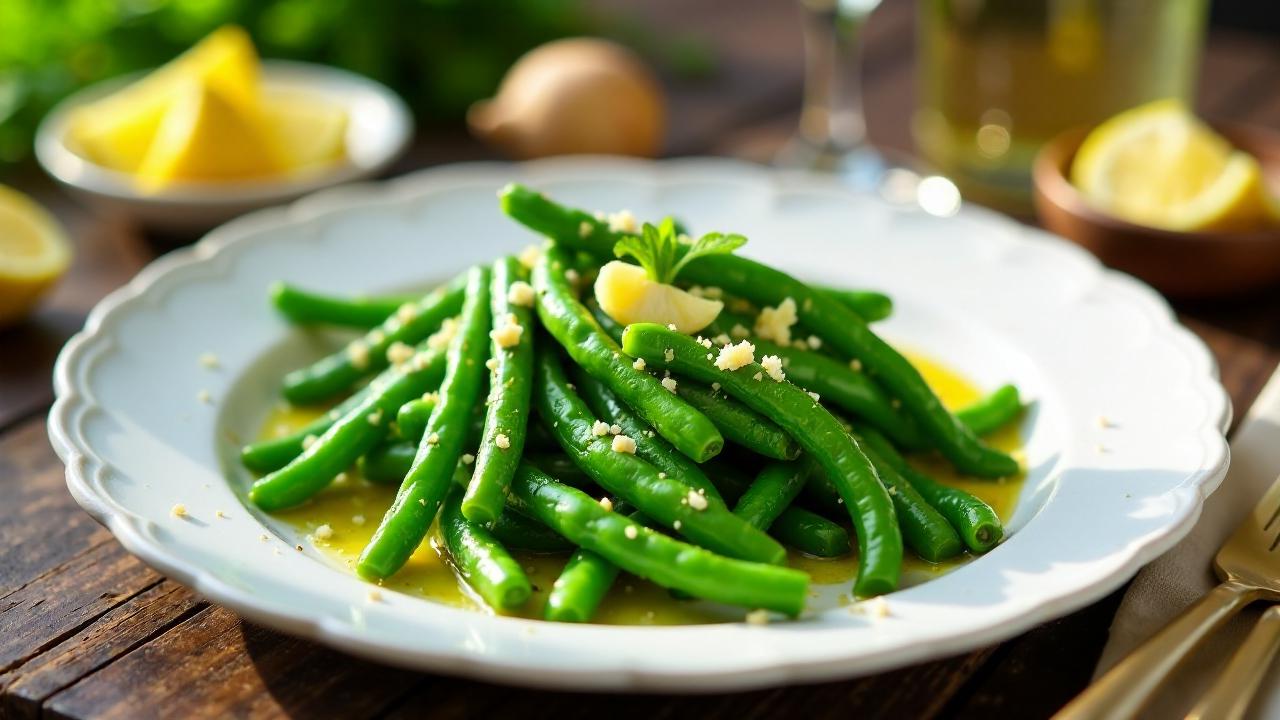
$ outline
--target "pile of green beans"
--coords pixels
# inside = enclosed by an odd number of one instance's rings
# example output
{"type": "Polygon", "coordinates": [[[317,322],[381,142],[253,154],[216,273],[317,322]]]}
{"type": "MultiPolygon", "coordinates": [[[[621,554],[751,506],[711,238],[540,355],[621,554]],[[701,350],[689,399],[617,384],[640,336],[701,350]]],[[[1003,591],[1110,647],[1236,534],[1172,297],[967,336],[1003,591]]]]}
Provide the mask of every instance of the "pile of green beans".
{"type": "Polygon", "coordinates": [[[774,269],[734,255],[689,256],[678,282],[723,292],[728,307],[696,338],[655,323],[620,324],[596,303],[585,285],[626,235],[595,214],[560,205],[526,187],[510,186],[498,195],[504,213],[550,240],[536,252],[498,258],[420,296],[337,297],[278,282],[269,289],[271,303],[291,324],[353,328],[365,333],[344,348],[284,377],[283,397],[296,406],[328,401],[333,407],[295,432],[244,446],[240,461],[260,477],[249,487],[249,500],[270,513],[305,503],[354,466],[366,481],[398,489],[354,567],[368,581],[383,581],[400,570],[434,527],[452,568],[483,602],[499,613],[540,613],[547,621],[590,622],[622,572],[650,580],[680,599],[696,598],[796,617],[804,610],[810,578],[788,565],[788,550],[823,559],[858,553],[854,595],[873,596],[896,590],[906,550],[931,563],[991,550],[1005,535],[999,516],[981,499],[920,472],[909,454],[936,451],[969,477],[998,478],[1018,473],[1017,463],[980,439],[1016,421],[1024,405],[1016,387],[1007,385],[954,414],[945,410],[914,367],[867,326],[892,314],[893,300],[880,292],[811,286],[774,269]],[[752,314],[794,300],[808,342],[784,345],[758,337],[752,314]],[[567,559],[540,609],[527,608],[535,592],[518,553],[554,553],[567,559]],[[728,339],[749,345],[748,358],[716,362],[728,339]]]}

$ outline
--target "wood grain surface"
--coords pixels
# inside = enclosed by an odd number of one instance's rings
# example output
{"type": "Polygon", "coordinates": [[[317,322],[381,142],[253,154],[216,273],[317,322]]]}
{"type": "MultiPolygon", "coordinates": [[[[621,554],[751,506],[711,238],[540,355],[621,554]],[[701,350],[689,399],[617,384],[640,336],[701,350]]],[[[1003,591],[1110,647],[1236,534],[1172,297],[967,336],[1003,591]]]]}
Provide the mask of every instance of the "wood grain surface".
{"type": "MultiPolygon", "coordinates": [[[[149,238],[123,220],[96,214],[69,202],[35,172],[26,172],[17,184],[46,203],[68,226],[76,244],[77,258],[70,275],[31,321],[0,333],[0,561],[0,717],[121,718],[174,717],[508,717],[572,719],[609,717],[812,718],[1046,717],[1085,686],[1101,649],[1120,593],[996,647],[858,680],[726,695],[696,696],[598,696],[530,691],[389,668],[251,625],[138,563],[71,500],[43,426],[52,395],[49,379],[55,354],[97,301],[166,249],[163,240],[149,238]]],[[[792,130],[800,94],[800,43],[793,4],[774,0],[740,1],[730,14],[719,4],[656,0],[630,11],[706,34],[717,46],[721,72],[710,80],[672,86],[671,154],[724,154],[763,160],[770,158],[792,130]]],[[[1280,289],[1246,297],[1176,306],[1181,318],[1214,351],[1239,419],[1280,359],[1280,289]]],[[[1280,98],[1273,79],[1280,76],[1280,44],[1234,31],[1213,34],[1206,51],[1198,104],[1205,115],[1280,127],[1280,98]]],[[[888,0],[868,26],[866,92],[871,137],[884,147],[910,152],[907,122],[912,104],[912,1],[888,0]]],[[[456,131],[431,131],[395,169],[395,173],[449,161],[491,157],[456,131]]]]}

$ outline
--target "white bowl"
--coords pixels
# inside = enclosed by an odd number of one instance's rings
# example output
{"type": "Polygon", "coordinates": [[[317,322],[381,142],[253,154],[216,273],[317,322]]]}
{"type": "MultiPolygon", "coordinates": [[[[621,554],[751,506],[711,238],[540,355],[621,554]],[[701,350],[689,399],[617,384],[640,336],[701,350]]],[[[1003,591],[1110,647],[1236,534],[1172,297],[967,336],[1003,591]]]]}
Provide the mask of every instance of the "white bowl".
{"type": "Polygon", "coordinates": [[[105,211],[122,213],[150,228],[177,233],[198,233],[253,209],[286,202],[316,190],[372,176],[385,168],[401,154],[413,136],[413,119],[405,103],[389,88],[365,77],[327,66],[289,61],[264,61],[262,80],[267,91],[306,91],[343,106],[348,114],[345,161],[314,174],[228,183],[182,183],[152,194],[139,191],[130,175],[98,165],[75,152],[67,143],[68,121],[73,109],[107,96],[139,78],[142,72],[97,83],[66,98],[47,115],[38,128],[35,145],[37,159],[45,170],[75,195],[105,211]]]}

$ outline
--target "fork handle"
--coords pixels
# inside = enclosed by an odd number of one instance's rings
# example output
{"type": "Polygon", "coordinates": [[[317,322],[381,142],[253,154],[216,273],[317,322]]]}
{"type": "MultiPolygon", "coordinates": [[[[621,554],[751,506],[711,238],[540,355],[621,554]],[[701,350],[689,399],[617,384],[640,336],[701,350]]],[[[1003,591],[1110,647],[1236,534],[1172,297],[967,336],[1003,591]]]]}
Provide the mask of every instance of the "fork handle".
{"type": "Polygon", "coordinates": [[[1187,609],[1172,622],[1115,666],[1057,714],[1054,720],[1125,720],[1136,716],[1141,708],[1169,674],[1201,640],[1262,593],[1258,588],[1228,579],[1187,609]]]}
{"type": "Polygon", "coordinates": [[[1187,716],[1187,720],[1237,720],[1243,716],[1280,647],[1280,606],[1272,606],[1262,616],[1211,688],[1187,716]]]}

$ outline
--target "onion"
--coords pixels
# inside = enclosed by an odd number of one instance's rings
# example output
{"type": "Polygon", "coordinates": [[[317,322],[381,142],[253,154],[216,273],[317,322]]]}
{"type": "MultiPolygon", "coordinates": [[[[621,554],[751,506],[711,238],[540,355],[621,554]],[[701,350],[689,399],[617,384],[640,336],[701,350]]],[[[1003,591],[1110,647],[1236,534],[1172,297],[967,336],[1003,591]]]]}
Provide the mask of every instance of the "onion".
{"type": "Polygon", "coordinates": [[[529,51],[510,68],[494,98],[472,105],[467,120],[474,134],[518,158],[530,158],[561,154],[615,154],[653,157],[660,151],[665,122],[665,102],[660,85],[648,67],[634,53],[617,43],[591,38],[575,38],[551,42],[529,51]]]}

